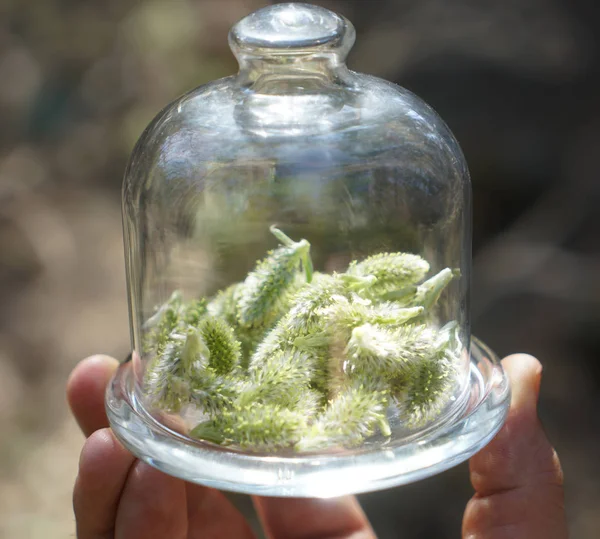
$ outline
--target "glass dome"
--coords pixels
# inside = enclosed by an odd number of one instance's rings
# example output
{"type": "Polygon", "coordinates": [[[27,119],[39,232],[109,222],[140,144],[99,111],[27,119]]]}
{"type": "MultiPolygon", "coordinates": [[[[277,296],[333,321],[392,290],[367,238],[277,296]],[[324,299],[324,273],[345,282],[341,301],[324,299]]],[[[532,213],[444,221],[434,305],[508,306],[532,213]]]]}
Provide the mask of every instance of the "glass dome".
{"type": "Polygon", "coordinates": [[[470,456],[493,436],[505,418],[509,389],[496,357],[470,337],[469,282],[471,267],[471,206],[469,173],[460,149],[448,127],[430,107],[409,91],[377,78],[349,71],[344,62],[356,36],[350,21],[323,8],[297,3],[273,5],[250,15],[233,27],[228,39],[240,66],[239,74],[197,88],[166,107],[145,130],[133,152],[123,185],[123,214],[133,351],[132,360],[122,365],[107,394],[107,407],[114,431],[135,454],[167,472],[192,481],[241,492],[296,496],[330,496],[404,483],[443,470],[470,456]]]}

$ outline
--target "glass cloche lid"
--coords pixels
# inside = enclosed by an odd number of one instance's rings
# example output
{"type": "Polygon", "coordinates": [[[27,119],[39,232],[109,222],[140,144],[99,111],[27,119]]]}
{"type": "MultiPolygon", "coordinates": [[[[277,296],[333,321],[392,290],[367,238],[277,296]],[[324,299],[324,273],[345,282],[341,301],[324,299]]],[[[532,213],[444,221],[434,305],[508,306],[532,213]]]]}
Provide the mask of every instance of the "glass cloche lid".
{"type": "Polygon", "coordinates": [[[107,407],[114,432],[137,456],[178,477],[228,490],[283,496],[333,496],[401,484],[439,472],[469,457],[489,441],[505,419],[509,394],[507,380],[495,356],[470,334],[468,297],[471,262],[471,204],[469,172],[455,138],[437,114],[413,93],[378,78],[349,71],[344,61],[356,37],[350,21],[321,7],[295,3],[274,5],[251,14],[233,27],[228,40],[240,66],[239,74],[198,87],[166,107],[145,130],[132,154],[123,185],[123,212],[133,351],[130,360],[122,364],[107,394],[107,407]]]}

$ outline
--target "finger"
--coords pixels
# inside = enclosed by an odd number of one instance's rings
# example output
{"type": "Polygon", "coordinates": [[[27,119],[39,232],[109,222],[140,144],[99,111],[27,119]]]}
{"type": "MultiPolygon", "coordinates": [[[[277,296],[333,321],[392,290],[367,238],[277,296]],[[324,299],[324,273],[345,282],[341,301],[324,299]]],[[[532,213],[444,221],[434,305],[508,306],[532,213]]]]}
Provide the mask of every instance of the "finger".
{"type": "Polygon", "coordinates": [[[355,497],[347,497],[331,499],[305,499],[256,497],[254,503],[258,514],[268,539],[317,539],[322,538],[351,539],[366,539],[375,537],[372,529],[355,497]]]}
{"type": "Polygon", "coordinates": [[[512,395],[509,413],[504,426],[488,446],[470,460],[471,480],[476,491],[482,495],[520,487],[530,483],[534,480],[543,479],[557,471],[556,456],[544,433],[537,415],[537,403],[539,395],[542,367],[538,360],[528,355],[515,355],[504,359],[503,365],[510,379],[512,395]]]}
{"type": "Polygon", "coordinates": [[[194,484],[186,483],[188,519],[188,539],[224,538],[251,539],[255,537],[245,519],[242,515],[220,491],[194,484]]]}
{"type": "Polygon", "coordinates": [[[468,504],[463,521],[463,533],[465,537],[510,538],[546,539],[567,537],[562,481],[562,472],[557,455],[545,434],[537,414],[537,409],[542,369],[540,362],[531,356],[521,354],[508,357],[502,363],[510,379],[512,395],[510,409],[505,425],[491,443],[470,460],[471,481],[477,493],[468,504]]]}
{"type": "Polygon", "coordinates": [[[186,539],[188,530],[187,519],[186,486],[185,482],[165,474],[139,460],[133,464],[127,477],[126,483],[121,495],[117,512],[114,539],[186,539]]]}
{"type": "Polygon", "coordinates": [[[85,359],[78,364],[72,372],[68,380],[66,389],[68,402],[74,416],[84,434],[88,436],[95,431],[108,426],[108,422],[105,411],[104,402],[104,395],[106,387],[119,364],[117,360],[108,356],[96,355],[85,359]]]}
{"type": "Polygon", "coordinates": [[[93,433],[86,441],[80,457],[79,471],[74,490],[73,503],[76,520],[77,534],[78,539],[96,539],[112,537],[119,499],[130,469],[135,459],[116,439],[110,429],[101,429],[93,433]]]}

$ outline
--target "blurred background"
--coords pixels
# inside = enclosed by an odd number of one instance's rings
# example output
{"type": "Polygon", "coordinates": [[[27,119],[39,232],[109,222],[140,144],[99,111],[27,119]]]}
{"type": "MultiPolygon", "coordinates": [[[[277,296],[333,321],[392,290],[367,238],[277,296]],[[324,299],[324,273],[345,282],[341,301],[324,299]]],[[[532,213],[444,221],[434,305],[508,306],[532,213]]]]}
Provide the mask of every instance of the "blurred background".
{"type": "MultiPolygon", "coordinates": [[[[237,67],[227,45],[227,31],[234,22],[267,2],[254,0],[2,0],[0,8],[0,410],[0,538],[64,538],[75,534],[70,497],[82,438],[68,414],[63,392],[67,375],[81,357],[99,352],[126,357],[129,347],[120,208],[120,185],[128,154],[144,127],[163,106],[191,87],[233,73],[237,67]]],[[[473,312],[474,332],[501,355],[521,350],[538,356],[544,365],[540,415],[561,457],[566,477],[568,514],[573,538],[597,538],[600,527],[600,218],[600,176],[598,166],[600,140],[600,5],[585,0],[314,0],[349,17],[357,27],[358,41],[350,57],[350,67],[396,81],[421,96],[441,114],[460,141],[471,170],[474,192],[474,249],[473,312]]],[[[458,538],[462,512],[471,492],[465,465],[418,484],[360,497],[380,537],[458,538]]]]}

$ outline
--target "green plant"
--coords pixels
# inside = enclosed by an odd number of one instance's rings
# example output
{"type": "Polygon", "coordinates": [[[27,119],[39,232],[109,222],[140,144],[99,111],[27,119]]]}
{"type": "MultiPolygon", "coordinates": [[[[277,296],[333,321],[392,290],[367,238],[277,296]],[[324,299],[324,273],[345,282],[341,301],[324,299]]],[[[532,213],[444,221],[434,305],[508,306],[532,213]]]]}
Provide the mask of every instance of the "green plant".
{"type": "Polygon", "coordinates": [[[237,283],[209,298],[185,302],[177,291],[145,324],[144,352],[151,357],[144,380],[151,405],[174,414],[191,405],[205,417],[190,432],[190,436],[215,443],[257,450],[292,448],[302,451],[338,446],[352,447],[378,432],[385,437],[391,436],[388,418],[395,413],[395,419],[410,428],[422,427],[438,417],[451,398],[456,381],[457,363],[461,348],[455,322],[438,329],[433,315],[436,301],[458,272],[447,268],[423,282],[430,268],[428,262],[416,255],[405,253],[381,253],[351,264],[345,273],[326,274],[313,271],[308,240],[294,241],[274,226],[270,230],[282,245],[267,254],[243,282],[237,283]]]}

